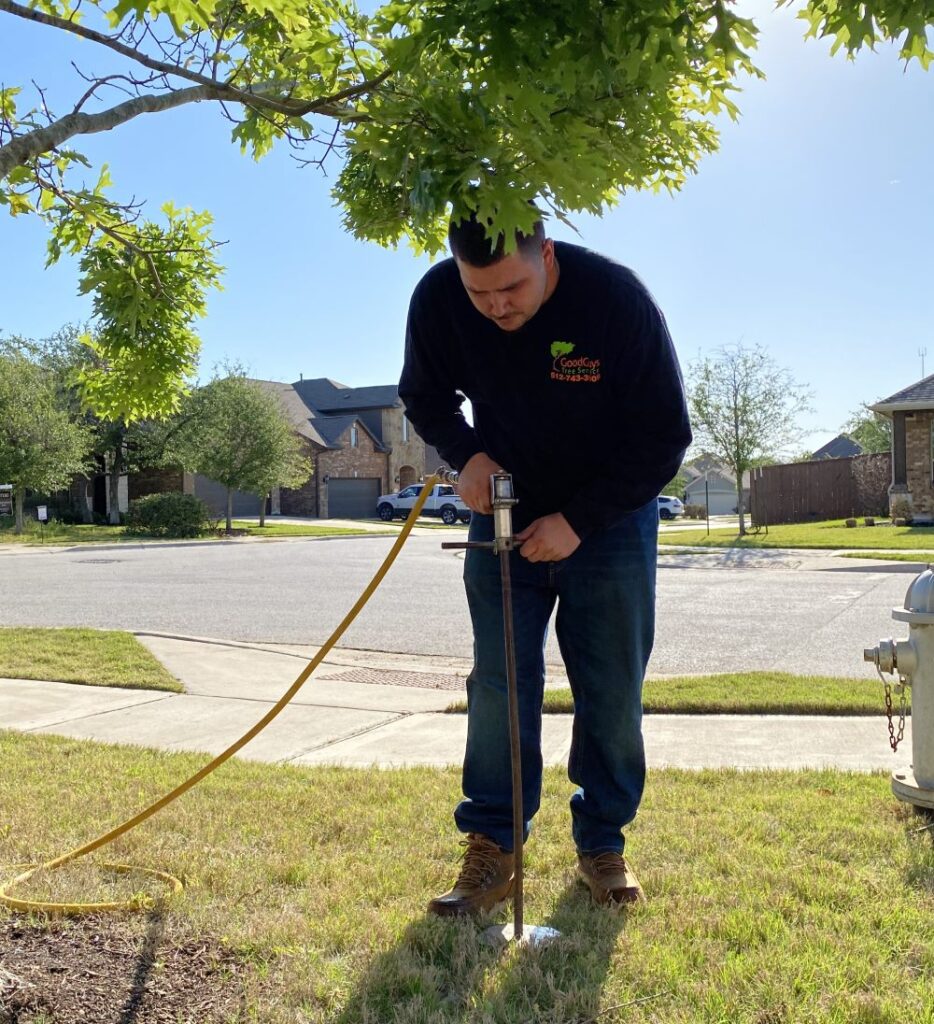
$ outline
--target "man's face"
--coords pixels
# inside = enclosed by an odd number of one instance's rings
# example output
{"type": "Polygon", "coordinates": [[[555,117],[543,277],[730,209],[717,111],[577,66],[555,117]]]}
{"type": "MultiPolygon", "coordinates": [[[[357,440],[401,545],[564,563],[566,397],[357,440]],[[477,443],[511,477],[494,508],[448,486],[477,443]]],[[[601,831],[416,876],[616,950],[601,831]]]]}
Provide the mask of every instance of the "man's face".
{"type": "Polygon", "coordinates": [[[516,251],[489,266],[480,268],[456,259],[462,282],[472,303],[479,312],[505,331],[516,331],[531,319],[554,290],[557,274],[552,239],[544,239],[541,250],[524,254],[516,251]]]}

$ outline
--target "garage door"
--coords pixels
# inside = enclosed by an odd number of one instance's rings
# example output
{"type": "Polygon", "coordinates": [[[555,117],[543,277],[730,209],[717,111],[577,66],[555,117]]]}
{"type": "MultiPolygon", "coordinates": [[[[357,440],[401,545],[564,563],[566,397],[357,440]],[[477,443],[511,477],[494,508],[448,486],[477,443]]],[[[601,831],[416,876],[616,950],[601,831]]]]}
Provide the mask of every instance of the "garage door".
{"type": "MultiPolygon", "coordinates": [[[[196,496],[206,503],[211,511],[219,515],[226,515],[226,488],[218,482],[200,475],[195,475],[194,484],[194,492],[196,496]]],[[[238,491],[233,491],[233,516],[258,516],[260,509],[260,500],[258,496],[238,491]]]]}
{"type": "Polygon", "coordinates": [[[328,491],[328,518],[375,518],[377,499],[380,493],[381,480],[377,478],[336,478],[331,476],[327,485],[328,491]]]}

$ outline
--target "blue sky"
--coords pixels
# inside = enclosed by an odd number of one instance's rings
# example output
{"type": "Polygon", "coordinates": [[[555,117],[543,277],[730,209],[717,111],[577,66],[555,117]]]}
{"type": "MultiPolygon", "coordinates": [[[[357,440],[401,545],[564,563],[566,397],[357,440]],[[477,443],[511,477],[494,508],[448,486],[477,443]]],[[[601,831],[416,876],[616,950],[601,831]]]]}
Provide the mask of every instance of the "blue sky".
{"type": "MultiPolygon", "coordinates": [[[[738,11],[755,18],[762,32],[756,60],[768,79],[744,83],[739,124],[724,123],[720,148],[676,196],[633,194],[601,219],[580,217],[582,243],[630,265],[643,277],[665,310],[683,365],[733,342],[760,343],[814,393],[814,413],[804,418],[800,449],[817,447],[835,434],[852,409],[913,383],[922,375],[919,349],[928,348],[926,372],[934,372],[932,309],[934,202],[930,182],[934,156],[934,73],[904,67],[890,45],[852,61],[828,55],[828,42],[803,41],[804,23],[760,0],[738,3],[738,11]]],[[[224,291],[211,296],[209,315],[201,324],[203,374],[225,358],[242,362],[254,376],[284,380],[325,375],[352,385],[392,383],[398,378],[408,297],[429,262],[402,248],[392,252],[345,235],[326,180],[315,170],[298,168],[283,148],[256,164],[229,142],[229,125],[212,105],[205,105],[138,119],[112,133],[81,139],[77,146],[96,164],[109,162],[117,196],[146,198],[153,213],[164,200],[213,211],[225,266],[224,291]]],[[[44,271],[45,232],[34,218],[0,218],[0,331],[39,338],[89,314],[90,302],[76,293],[77,268],[70,260],[44,271]]],[[[63,114],[78,93],[67,58],[91,70],[110,66],[92,44],[75,41],[64,48],[53,31],[2,17],[0,77],[5,84],[47,84],[50,106],[63,114]]],[[[553,237],[581,241],[558,224],[553,237]]]]}

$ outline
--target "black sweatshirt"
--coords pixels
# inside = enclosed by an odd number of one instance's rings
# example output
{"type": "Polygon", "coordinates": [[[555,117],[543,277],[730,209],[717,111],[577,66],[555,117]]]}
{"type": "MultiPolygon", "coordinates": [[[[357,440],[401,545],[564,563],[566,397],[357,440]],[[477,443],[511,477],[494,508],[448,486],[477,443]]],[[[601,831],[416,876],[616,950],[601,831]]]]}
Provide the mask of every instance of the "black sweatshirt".
{"type": "Polygon", "coordinates": [[[556,289],[536,314],[518,330],[506,333],[474,308],[451,258],[430,269],[417,286],[409,305],[404,366],[398,391],[417,433],[457,469],[482,450],[512,475],[518,500],[514,515],[516,532],[540,516],[560,511],[581,539],[654,499],[677,472],[691,436],[678,361],[663,315],[641,281],[627,268],[583,248],[555,242],[559,273],[556,289]],[[465,395],[472,402],[473,428],[459,411],[465,395]]]}

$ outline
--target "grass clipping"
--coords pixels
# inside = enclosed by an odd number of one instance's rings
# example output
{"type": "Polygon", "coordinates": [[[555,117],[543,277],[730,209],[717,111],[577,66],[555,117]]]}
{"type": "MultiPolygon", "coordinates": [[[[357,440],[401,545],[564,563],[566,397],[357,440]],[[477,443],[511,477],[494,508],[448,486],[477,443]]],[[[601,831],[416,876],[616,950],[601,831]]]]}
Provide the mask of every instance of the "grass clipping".
{"type": "Polygon", "coordinates": [[[8,627],[0,629],[0,677],[77,683],[89,685],[165,690],[181,692],[184,688],[130,632],[86,629],[65,629],[8,627]]]}

